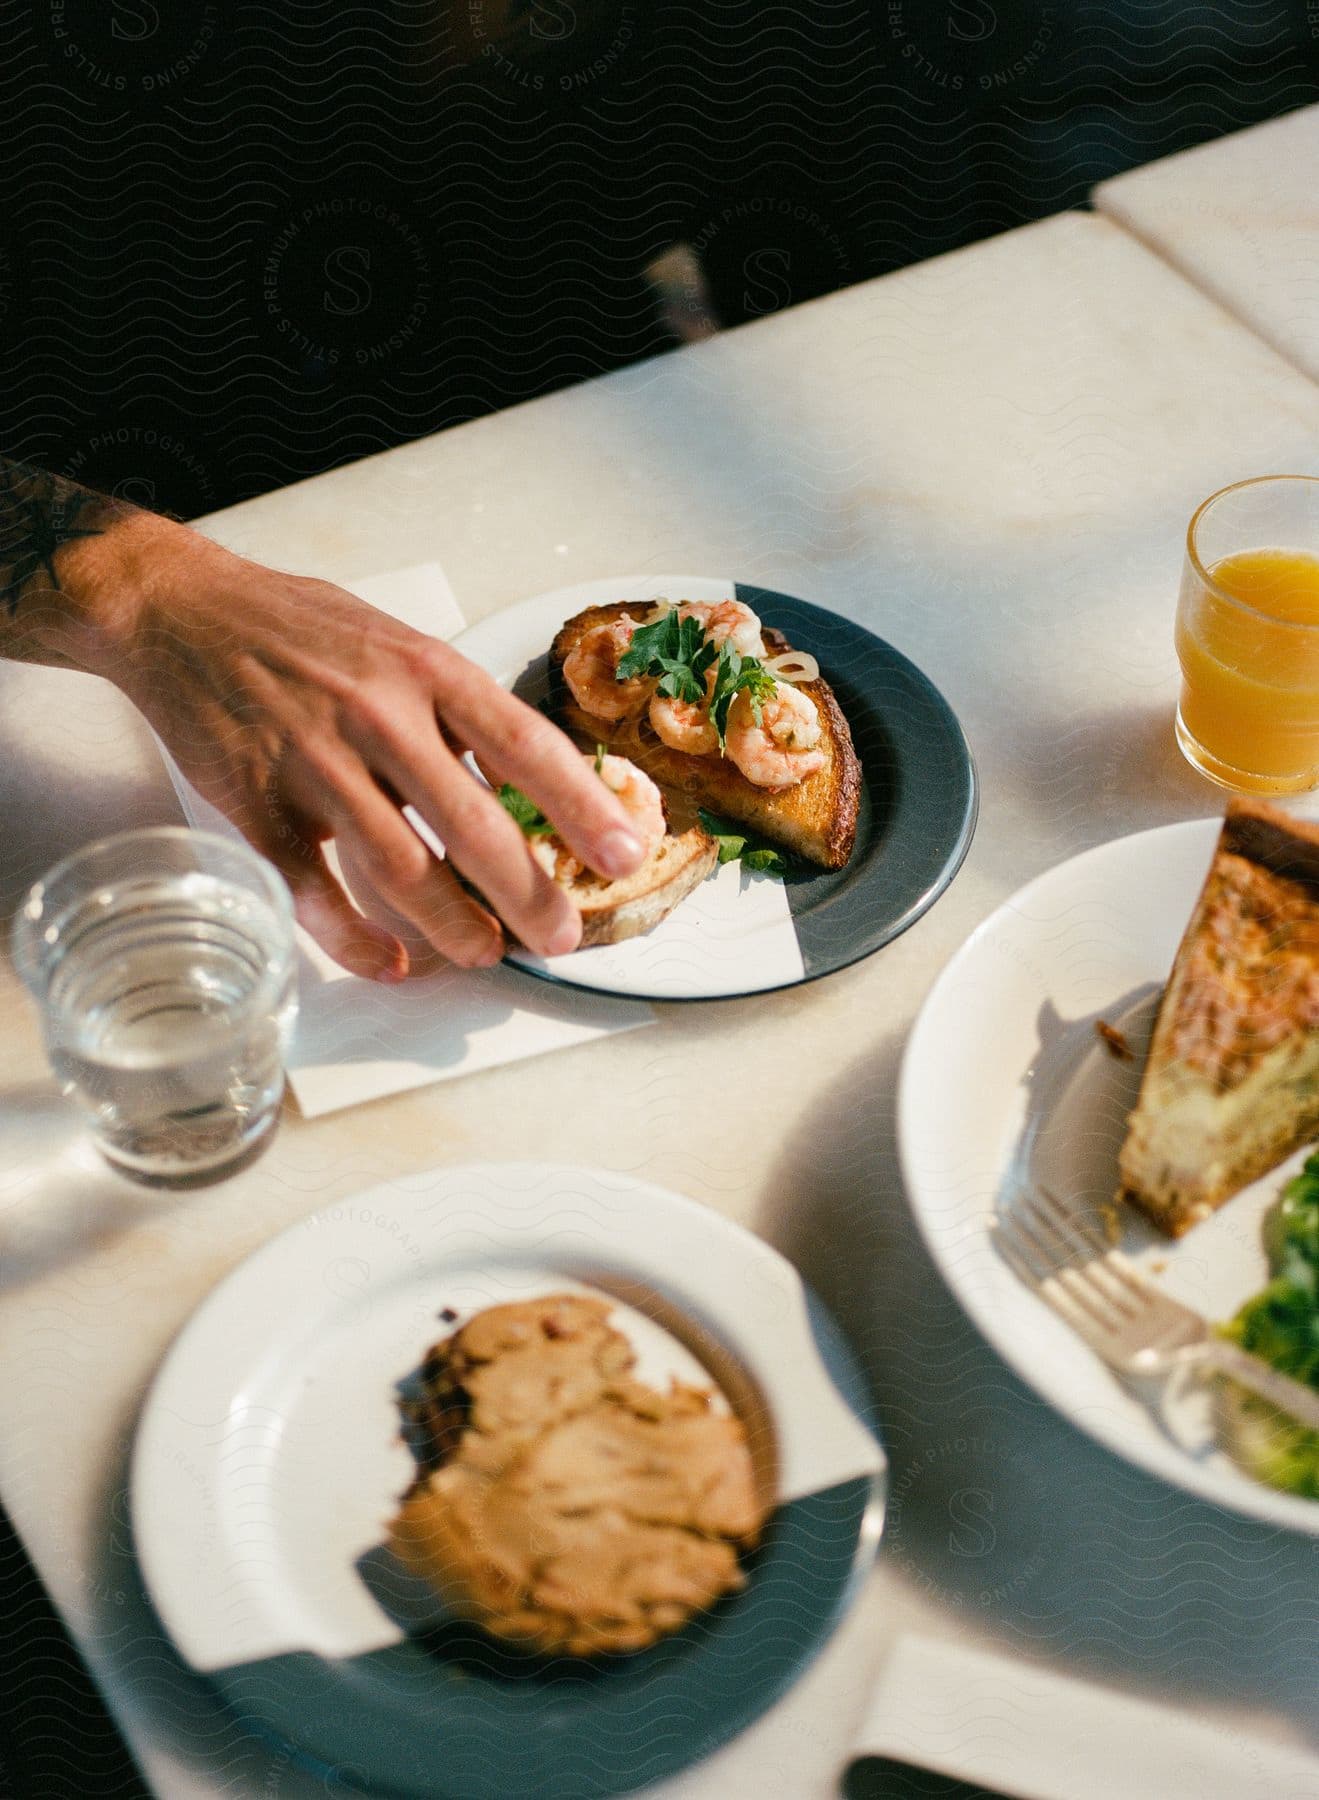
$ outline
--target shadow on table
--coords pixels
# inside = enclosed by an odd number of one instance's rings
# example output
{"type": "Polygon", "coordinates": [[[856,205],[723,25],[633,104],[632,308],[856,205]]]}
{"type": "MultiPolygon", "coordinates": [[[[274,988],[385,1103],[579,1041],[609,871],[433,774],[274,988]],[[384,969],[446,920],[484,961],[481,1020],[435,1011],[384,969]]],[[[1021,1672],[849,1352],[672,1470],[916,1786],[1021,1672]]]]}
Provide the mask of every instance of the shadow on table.
{"type": "Polygon", "coordinates": [[[750,1722],[793,1682],[852,1589],[858,1531],[871,1503],[871,1483],[863,1477],[780,1507],[748,1566],[749,1582],[679,1632],[639,1653],[591,1662],[567,1656],[529,1656],[493,1642],[473,1625],[435,1617],[435,1605],[381,1546],[360,1558],[359,1571],[388,1614],[410,1629],[402,1641],[341,1660],[293,1650],[215,1671],[215,1688],[188,1670],[164,1634],[137,1573],[122,1465],[103,1504],[112,1527],[96,1577],[97,1641],[113,1663],[118,1692],[141,1696],[152,1717],[166,1726],[173,1747],[236,1793],[302,1800],[312,1794],[378,1794],[384,1770],[392,1792],[442,1794],[463,1800],[584,1800],[633,1792],[709,1753],[750,1722]],[[286,1728],[315,1741],[334,1763],[319,1761],[279,1735],[286,1728]]]}
{"type": "Polygon", "coordinates": [[[0,869],[0,939],[27,887],[62,857],[110,831],[181,823],[178,804],[167,784],[147,725],[126,701],[90,678],[0,662],[0,811],[5,827],[5,854],[0,869]]]}
{"type": "Polygon", "coordinates": [[[161,1204],[162,1196],[113,1172],[94,1148],[78,1109],[51,1091],[50,1083],[33,1083],[0,1096],[0,1136],[6,1147],[6,1165],[0,1173],[0,1293],[24,1285],[56,1267],[71,1267],[161,1204]]]}
{"type": "Polygon", "coordinates": [[[895,1093],[901,1043],[896,1035],[877,1042],[839,1081],[828,1103],[804,1118],[758,1208],[757,1228],[791,1258],[834,1313],[863,1360],[892,1464],[888,1520],[880,1555],[890,1571],[976,1630],[999,1635],[1025,1654],[1069,1660],[1101,1678],[1182,1699],[1187,1688],[1208,1704],[1286,1711],[1291,1722],[1319,1742],[1313,1699],[1319,1688],[1319,1545],[1309,1538],[1241,1518],[1165,1485],[1090,1442],[1014,1376],[977,1334],[936,1271],[903,1198],[896,1156],[895,1093]]]}

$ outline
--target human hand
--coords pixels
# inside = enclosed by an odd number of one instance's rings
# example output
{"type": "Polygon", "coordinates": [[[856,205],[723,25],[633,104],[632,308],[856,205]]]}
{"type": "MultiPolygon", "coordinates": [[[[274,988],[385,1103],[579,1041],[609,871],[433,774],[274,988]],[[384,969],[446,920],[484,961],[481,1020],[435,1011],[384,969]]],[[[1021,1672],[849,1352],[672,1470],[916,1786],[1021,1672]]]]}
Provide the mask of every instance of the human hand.
{"type": "Polygon", "coordinates": [[[286,876],[302,924],[336,962],[358,974],[394,981],[407,973],[408,955],[390,920],[462,967],[487,966],[504,953],[501,919],[537,954],[563,954],[578,943],[581,917],[529,854],[521,830],[460,759],[470,749],[486,770],[521,787],[556,825],[574,853],[608,879],[633,873],[644,854],[620,806],[564,734],[448,646],[412,630],[332,584],[277,572],[234,555],[181,526],[143,513],[98,538],[96,554],[119,556],[120,588],[134,597],[100,652],[99,665],[144,712],[193,784],[286,876]],[[324,844],[333,838],[371,920],[356,911],[324,860],[324,844]],[[436,859],[403,816],[409,802],[446,846],[446,860],[436,859]],[[479,889],[488,907],[469,894],[459,875],[479,889]]]}

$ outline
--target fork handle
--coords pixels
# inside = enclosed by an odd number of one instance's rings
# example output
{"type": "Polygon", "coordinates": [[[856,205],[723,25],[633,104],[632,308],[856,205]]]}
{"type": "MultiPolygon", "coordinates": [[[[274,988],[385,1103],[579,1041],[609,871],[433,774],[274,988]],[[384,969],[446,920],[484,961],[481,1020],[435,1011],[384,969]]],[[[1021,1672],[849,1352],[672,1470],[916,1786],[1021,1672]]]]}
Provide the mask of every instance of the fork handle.
{"type": "Polygon", "coordinates": [[[1196,1346],[1191,1359],[1231,1378],[1273,1404],[1308,1430],[1319,1431],[1319,1391],[1284,1374],[1230,1340],[1212,1337],[1196,1346]]]}

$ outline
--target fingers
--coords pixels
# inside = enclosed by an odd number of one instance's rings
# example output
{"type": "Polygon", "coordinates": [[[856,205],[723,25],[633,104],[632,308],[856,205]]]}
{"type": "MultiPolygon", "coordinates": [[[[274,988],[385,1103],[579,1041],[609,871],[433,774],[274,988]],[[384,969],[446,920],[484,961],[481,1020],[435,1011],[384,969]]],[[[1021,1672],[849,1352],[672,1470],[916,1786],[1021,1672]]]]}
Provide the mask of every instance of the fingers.
{"type": "Polygon", "coordinates": [[[371,899],[383,904],[382,923],[401,922],[403,942],[408,943],[409,929],[447,960],[463,968],[489,967],[500,961],[506,948],[500,921],[463,887],[453,867],[436,859],[401,817],[398,823],[411,842],[410,847],[377,838],[367,844],[359,832],[344,836],[338,845],[347,876],[367,912],[377,913],[371,899]]]}
{"type": "Polygon", "coordinates": [[[618,801],[595,774],[590,763],[554,725],[480,671],[456,658],[462,666],[458,675],[446,670],[440,703],[450,728],[472,749],[482,767],[499,770],[504,778],[523,790],[553,823],[570,849],[590,867],[610,880],[632,875],[644,860],[645,850],[618,801]]]}
{"type": "Polygon", "coordinates": [[[385,794],[362,765],[343,757],[325,765],[322,807],[334,830],[340,853],[367,891],[450,962],[469,968],[492,966],[504,953],[503,931],[493,914],[463,888],[454,870],[436,858],[400,813],[395,800],[385,794]]]}
{"type": "MultiPolygon", "coordinates": [[[[396,935],[402,942],[407,955],[410,976],[422,976],[438,972],[463,958],[463,945],[446,942],[445,947],[437,946],[397,911],[396,906],[381,893],[365,870],[355,845],[346,838],[336,844],[340,870],[353,899],[367,916],[396,935]]],[[[503,950],[503,933],[498,920],[481,908],[483,927],[479,941],[479,949],[486,952],[492,941],[503,950]]],[[[463,966],[478,967],[494,959],[487,954],[472,956],[463,961],[463,966]]],[[[459,894],[463,892],[456,876],[440,864],[442,879],[452,881],[459,894]]]]}
{"type": "Polygon", "coordinates": [[[353,906],[326,865],[320,846],[309,844],[299,848],[266,846],[266,853],[288,883],[299,923],[332,959],[351,973],[373,980],[396,983],[407,975],[408,961],[405,949],[394,934],[362,916],[353,906]]]}
{"type": "Polygon", "coordinates": [[[526,838],[492,792],[475,779],[438,738],[433,738],[429,755],[424,759],[411,754],[405,764],[401,752],[381,745],[373,761],[383,777],[421,815],[444,843],[447,859],[471,881],[524,945],[539,955],[560,955],[575,948],[580,938],[580,915],[560,886],[553,882],[530,854],[526,838]]]}

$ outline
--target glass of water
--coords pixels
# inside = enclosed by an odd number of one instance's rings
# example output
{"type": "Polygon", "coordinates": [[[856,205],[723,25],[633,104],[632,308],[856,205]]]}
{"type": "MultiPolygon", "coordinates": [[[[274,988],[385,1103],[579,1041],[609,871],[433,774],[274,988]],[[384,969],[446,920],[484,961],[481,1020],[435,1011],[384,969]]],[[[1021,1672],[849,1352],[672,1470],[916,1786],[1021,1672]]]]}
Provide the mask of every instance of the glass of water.
{"type": "Polygon", "coordinates": [[[170,1180],[218,1172],[251,1152],[275,1124],[284,1088],[283,1062],[296,1012],[295,953],[291,896],[279,873],[246,846],[182,827],[135,831],[100,840],[56,865],[31,889],[13,927],[17,969],[41,1010],[48,1056],[64,1091],[87,1111],[98,1146],[111,1162],[141,1176],[170,1180]]]}

